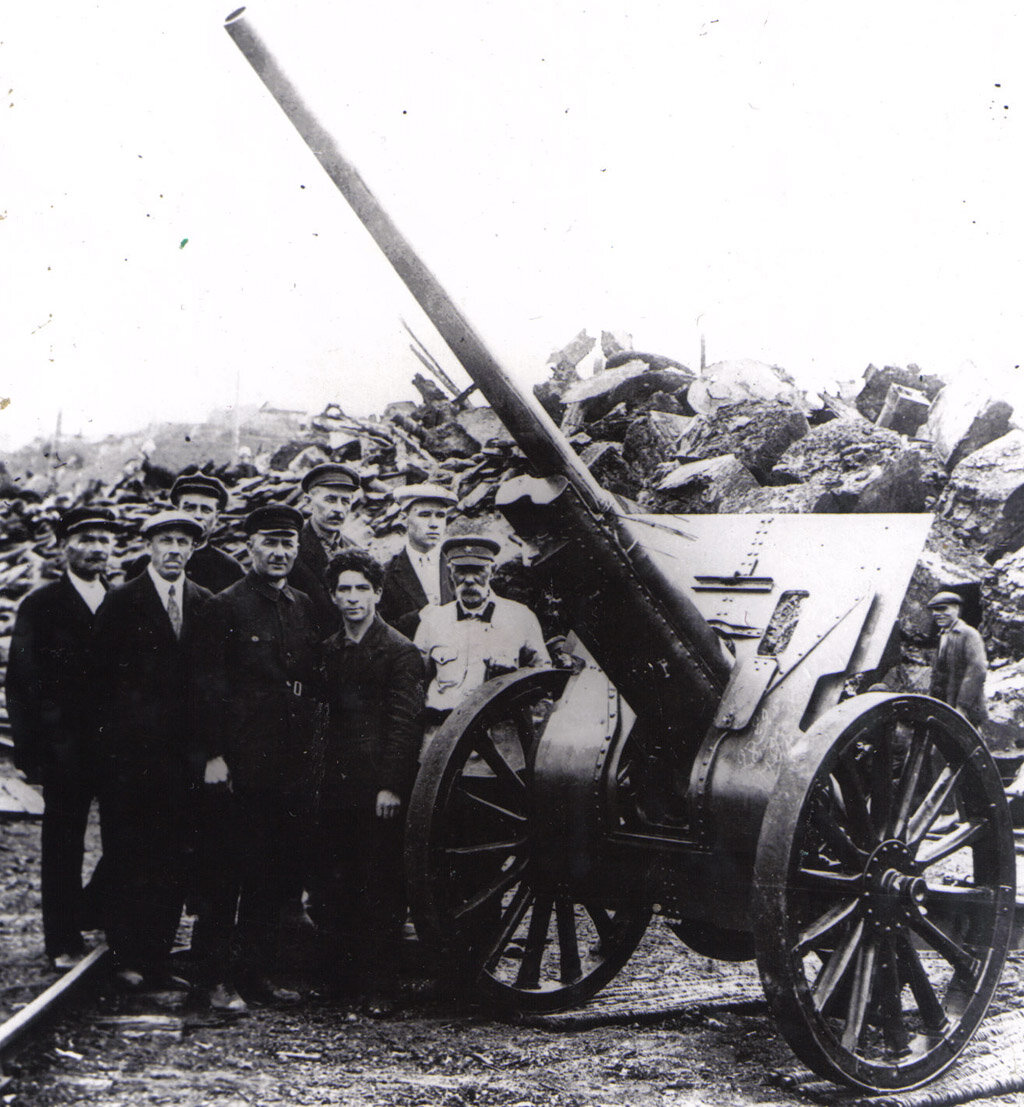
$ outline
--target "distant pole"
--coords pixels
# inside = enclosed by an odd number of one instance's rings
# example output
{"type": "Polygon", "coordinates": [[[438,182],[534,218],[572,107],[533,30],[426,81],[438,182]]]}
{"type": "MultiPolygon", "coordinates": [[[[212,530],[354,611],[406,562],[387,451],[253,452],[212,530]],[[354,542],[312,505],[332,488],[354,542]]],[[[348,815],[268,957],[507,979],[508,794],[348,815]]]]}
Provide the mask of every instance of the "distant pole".
{"type": "Polygon", "coordinates": [[[62,409],[58,409],[54,433],[51,445],[49,462],[51,490],[55,490],[57,486],[57,472],[60,465],[59,453],[60,449],[62,433],[62,409]]]}
{"type": "Polygon", "coordinates": [[[236,382],[234,408],[233,431],[233,460],[238,461],[240,447],[240,368],[236,370],[236,382]]]}
{"type": "Polygon", "coordinates": [[[702,330],[700,337],[700,369],[703,374],[706,367],[706,341],[704,332],[702,330]]]}

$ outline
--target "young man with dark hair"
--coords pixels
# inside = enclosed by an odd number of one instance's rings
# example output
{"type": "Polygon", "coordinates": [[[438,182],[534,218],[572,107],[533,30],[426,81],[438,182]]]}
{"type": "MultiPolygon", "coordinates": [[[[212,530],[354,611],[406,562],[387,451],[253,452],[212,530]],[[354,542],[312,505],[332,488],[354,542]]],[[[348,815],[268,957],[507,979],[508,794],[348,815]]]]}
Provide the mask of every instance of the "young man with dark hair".
{"type": "Polygon", "coordinates": [[[351,548],[333,558],[325,580],[344,624],[324,645],[324,677],[329,708],[328,738],[321,802],[322,919],[336,983],[353,970],[364,991],[367,1014],[382,1018],[393,1010],[397,983],[398,955],[404,902],[403,843],[406,810],[416,771],[421,740],[424,693],[424,666],[418,648],[377,615],[384,576],[383,567],[365,551],[351,548]]]}

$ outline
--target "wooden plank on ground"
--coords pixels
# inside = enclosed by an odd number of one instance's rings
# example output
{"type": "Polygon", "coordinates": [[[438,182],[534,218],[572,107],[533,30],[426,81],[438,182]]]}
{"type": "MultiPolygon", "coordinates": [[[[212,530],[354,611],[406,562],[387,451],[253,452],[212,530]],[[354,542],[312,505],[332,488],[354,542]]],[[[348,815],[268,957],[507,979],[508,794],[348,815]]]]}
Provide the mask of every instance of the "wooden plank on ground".
{"type": "Polygon", "coordinates": [[[1,777],[0,782],[0,818],[11,819],[30,819],[41,818],[44,805],[42,797],[36,790],[26,783],[11,777],[1,777]]]}

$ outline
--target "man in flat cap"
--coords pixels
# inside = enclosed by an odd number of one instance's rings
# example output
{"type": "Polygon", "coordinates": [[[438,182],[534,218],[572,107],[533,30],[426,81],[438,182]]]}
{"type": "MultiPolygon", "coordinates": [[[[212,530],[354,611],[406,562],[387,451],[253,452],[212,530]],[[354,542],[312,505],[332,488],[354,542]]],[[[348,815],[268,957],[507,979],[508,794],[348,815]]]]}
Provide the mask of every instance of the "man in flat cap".
{"type": "Polygon", "coordinates": [[[98,870],[84,896],[82,885],[84,839],[90,806],[97,789],[94,719],[95,693],[90,676],[95,656],[93,641],[95,614],[107,593],[105,574],[119,524],[107,508],[78,507],[65,511],[56,528],[66,565],[60,577],[35,589],[22,600],[14,623],[6,679],[7,706],[15,745],[14,761],[30,781],[43,783],[44,809],[41,832],[41,889],[45,949],[55,968],[63,971],[71,967],[85,952],[82,930],[98,924],[99,896],[102,870],[98,870]]]}
{"type": "MultiPolygon", "coordinates": [[[[196,471],[186,470],[175,479],[169,495],[174,508],[191,516],[202,528],[202,534],[185,566],[185,572],[189,579],[214,593],[220,592],[244,576],[244,570],[236,559],[211,544],[210,537],[216,526],[219,514],[228,504],[228,491],[218,478],[196,471]]],[[[123,565],[125,579],[130,580],[144,571],[150,560],[145,554],[123,565]]]]}
{"type": "Polygon", "coordinates": [[[319,671],[320,629],[311,599],[288,583],[298,552],[302,515],[291,507],[270,505],[253,510],[244,521],[252,567],[243,579],[214,597],[206,609],[198,655],[200,661],[197,684],[201,741],[209,816],[203,837],[197,921],[192,944],[211,1006],[228,1011],[245,1010],[244,1000],[270,1002],[299,998],[274,982],[282,910],[297,878],[300,889],[305,871],[315,803],[315,768],[322,763],[323,709],[319,671]],[[238,964],[229,964],[237,909],[238,964]]]}
{"type": "Polygon", "coordinates": [[[312,600],[323,639],[340,628],[340,616],[326,585],[326,572],[330,559],[343,549],[353,545],[341,532],[352,502],[360,487],[358,474],[350,466],[329,461],[310,468],[302,479],[301,485],[309,515],[300,532],[297,559],[288,581],[312,600]]]}
{"type": "Polygon", "coordinates": [[[979,632],[959,617],[964,599],[954,591],[944,590],[933,596],[928,605],[941,635],[931,678],[930,694],[954,707],[976,727],[982,726],[988,719],[984,690],[987,667],[986,649],[979,632]]]}
{"type": "Polygon", "coordinates": [[[493,594],[490,579],[501,544],[487,536],[466,535],[445,539],[440,552],[450,573],[455,599],[447,604],[427,606],[422,612],[414,641],[426,658],[430,679],[426,700],[428,721],[441,722],[462,700],[488,679],[523,666],[546,664],[550,659],[538,619],[525,605],[493,594]]]}
{"type": "Polygon", "coordinates": [[[195,721],[191,698],[191,642],[203,608],[212,593],[186,578],[184,569],[203,528],[185,512],[163,511],[148,518],[141,527],[150,561],[142,575],[109,591],[98,612],[96,626],[96,694],[100,705],[101,829],[111,888],[106,930],[120,984],[132,990],[164,978],[183,903],[189,826],[195,774],[195,721]]]}
{"type": "Polygon", "coordinates": [[[389,561],[386,567],[380,607],[381,617],[407,637],[413,638],[419,625],[420,611],[429,604],[439,606],[452,601],[453,595],[450,575],[441,563],[440,548],[445,536],[449,514],[458,500],[450,490],[434,484],[413,484],[394,491],[394,500],[405,509],[406,539],[404,548],[389,561]]]}

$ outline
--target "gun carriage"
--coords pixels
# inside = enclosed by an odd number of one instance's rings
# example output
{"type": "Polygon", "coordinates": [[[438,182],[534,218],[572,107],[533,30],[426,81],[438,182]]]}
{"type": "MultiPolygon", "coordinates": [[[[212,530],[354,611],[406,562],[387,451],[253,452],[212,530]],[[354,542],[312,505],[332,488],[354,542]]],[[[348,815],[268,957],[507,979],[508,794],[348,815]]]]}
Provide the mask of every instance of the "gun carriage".
{"type": "Polygon", "coordinates": [[[491,680],[451,714],[423,758],[408,817],[407,872],[414,915],[420,935],[486,999],[516,1010],[543,1013],[586,1001],[626,963],[655,913],[665,917],[682,942],[709,958],[757,960],[768,1002],[795,1054],[821,1075],[868,1090],[905,1089],[930,1081],[952,1063],[978,1027],[998,981],[1011,937],[1016,885],[1012,829],[998,771],[976,731],[954,710],[926,696],[873,691],[855,695],[886,662],[897,612],[931,520],[926,516],[645,516],[602,489],[534,398],[515,386],[310,111],[240,11],[226,28],[533,465],[534,474],[501,485],[496,503],[519,534],[530,541],[570,607],[577,667],[526,669],[491,680]]]}

